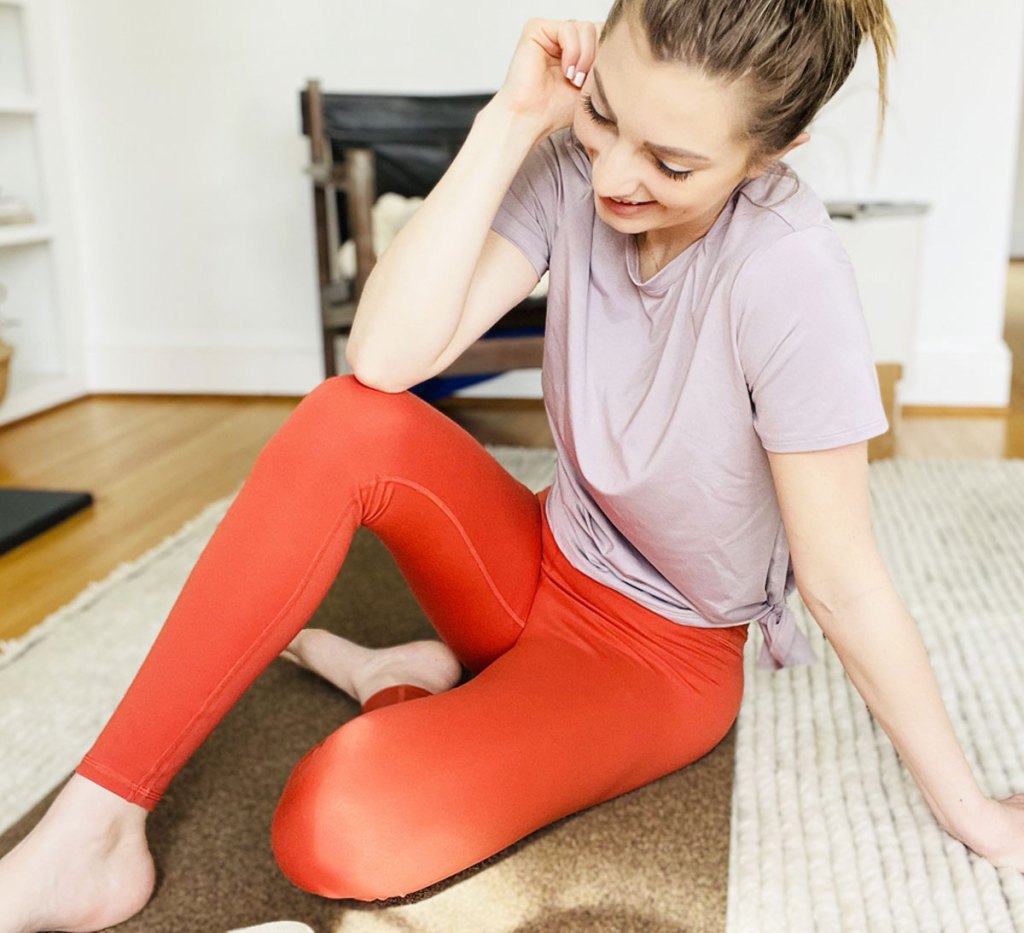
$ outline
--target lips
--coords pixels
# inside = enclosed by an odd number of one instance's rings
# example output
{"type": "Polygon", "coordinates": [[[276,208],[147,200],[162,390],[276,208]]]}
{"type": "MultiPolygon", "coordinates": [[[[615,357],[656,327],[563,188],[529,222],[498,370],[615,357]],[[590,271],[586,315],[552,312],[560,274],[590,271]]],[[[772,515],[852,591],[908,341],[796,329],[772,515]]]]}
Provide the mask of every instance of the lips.
{"type": "Polygon", "coordinates": [[[641,202],[636,204],[631,204],[617,201],[611,198],[601,197],[600,199],[606,209],[615,214],[622,216],[630,216],[641,212],[654,205],[654,201],[641,202]]]}

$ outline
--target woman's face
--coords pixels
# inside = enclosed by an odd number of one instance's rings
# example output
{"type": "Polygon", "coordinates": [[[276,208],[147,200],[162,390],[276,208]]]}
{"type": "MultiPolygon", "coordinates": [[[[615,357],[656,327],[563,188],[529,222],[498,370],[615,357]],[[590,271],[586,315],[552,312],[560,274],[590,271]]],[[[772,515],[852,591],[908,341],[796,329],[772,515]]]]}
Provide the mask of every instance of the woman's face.
{"type": "Polygon", "coordinates": [[[590,156],[596,211],[607,224],[623,232],[646,233],[658,230],[653,239],[666,242],[701,235],[719,213],[738,183],[760,172],[745,173],[748,150],[732,142],[733,128],[742,117],[736,88],[713,83],[685,65],[653,62],[641,32],[624,20],[619,22],[597,51],[593,67],[584,82],[573,123],[574,132],[590,156]],[[613,211],[604,199],[609,198],[650,203],[625,215],[613,211]],[[664,147],[690,151],[693,155],[667,151],[664,147]]]}

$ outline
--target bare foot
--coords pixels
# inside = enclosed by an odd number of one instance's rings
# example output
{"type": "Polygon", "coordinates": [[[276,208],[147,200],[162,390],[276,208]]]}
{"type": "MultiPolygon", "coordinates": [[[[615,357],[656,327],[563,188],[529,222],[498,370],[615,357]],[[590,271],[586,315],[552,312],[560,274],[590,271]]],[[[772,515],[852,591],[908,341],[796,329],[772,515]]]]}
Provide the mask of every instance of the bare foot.
{"type": "Polygon", "coordinates": [[[326,630],[310,628],[301,630],[281,656],[323,677],[362,704],[375,693],[387,687],[403,684],[419,686],[434,693],[444,692],[454,686],[461,677],[461,665],[451,650],[440,641],[422,640],[382,649],[365,648],[326,630]]]}
{"type": "Polygon", "coordinates": [[[36,826],[0,862],[0,933],[36,933],[56,930],[78,932],[105,930],[138,913],[151,898],[155,882],[155,866],[145,838],[146,809],[122,798],[78,774],[73,774],[36,826]]]}

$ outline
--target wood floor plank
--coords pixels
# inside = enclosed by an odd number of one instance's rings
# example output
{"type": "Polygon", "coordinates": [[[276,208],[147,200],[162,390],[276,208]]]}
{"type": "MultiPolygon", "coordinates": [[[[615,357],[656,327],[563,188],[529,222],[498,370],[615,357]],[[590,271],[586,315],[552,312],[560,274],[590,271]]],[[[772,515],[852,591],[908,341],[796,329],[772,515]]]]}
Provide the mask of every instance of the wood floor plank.
{"type": "Polygon", "coordinates": [[[212,501],[231,493],[245,478],[260,450],[296,405],[297,399],[135,398],[90,397],[0,431],[0,485],[88,490],[94,495],[95,505],[0,558],[0,640],[19,637],[82,590],[89,582],[103,578],[119,564],[135,558],[170,535],[212,501]]]}

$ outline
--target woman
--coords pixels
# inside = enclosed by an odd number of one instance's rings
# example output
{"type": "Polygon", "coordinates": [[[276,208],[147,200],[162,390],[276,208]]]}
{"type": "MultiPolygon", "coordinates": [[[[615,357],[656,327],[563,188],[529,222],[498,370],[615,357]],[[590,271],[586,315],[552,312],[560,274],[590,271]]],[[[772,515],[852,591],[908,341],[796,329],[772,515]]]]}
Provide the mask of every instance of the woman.
{"type": "Polygon", "coordinates": [[[864,35],[873,37],[883,82],[893,26],[883,0],[775,0],[751,5],[722,0],[616,0],[605,22],[529,20],[501,89],[482,111],[447,173],[378,262],[361,299],[348,353],[356,375],[328,379],[305,398],[269,444],[205,550],[120,706],[37,827],[0,865],[1,932],[103,928],[137,913],[151,896],[154,873],[143,824],[174,775],[258,674],[280,653],[334,681],[367,710],[316,745],[295,765],[270,828],[274,853],[288,879],[319,896],[372,900],[416,891],[485,858],[542,825],[648,782],[702,757],[724,737],[739,711],[744,646],[751,620],[763,631],[762,667],[782,667],[815,660],[784,604],[796,586],[947,831],[995,863],[1024,869],[1022,795],[998,802],[983,795],[952,733],[923,645],[880,560],[869,524],[866,441],[888,429],[852,272],[821,202],[779,160],[810,137],[803,129],[849,75],[864,35]],[[464,431],[405,389],[443,370],[533,287],[550,266],[543,389],[560,458],[554,484],[534,496],[464,431]],[[334,579],[360,523],[381,536],[443,640],[371,652],[324,631],[301,631],[334,579]],[[457,688],[461,664],[477,675],[457,688]]]}

